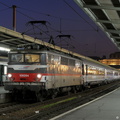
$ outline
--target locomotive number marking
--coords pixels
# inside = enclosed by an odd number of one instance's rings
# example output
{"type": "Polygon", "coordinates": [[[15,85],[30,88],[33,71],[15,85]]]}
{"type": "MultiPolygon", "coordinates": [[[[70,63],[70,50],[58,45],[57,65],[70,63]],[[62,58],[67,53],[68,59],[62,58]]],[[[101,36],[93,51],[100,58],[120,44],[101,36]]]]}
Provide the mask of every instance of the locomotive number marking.
{"type": "Polygon", "coordinates": [[[20,77],[29,77],[29,75],[25,74],[20,74],[20,77]]]}

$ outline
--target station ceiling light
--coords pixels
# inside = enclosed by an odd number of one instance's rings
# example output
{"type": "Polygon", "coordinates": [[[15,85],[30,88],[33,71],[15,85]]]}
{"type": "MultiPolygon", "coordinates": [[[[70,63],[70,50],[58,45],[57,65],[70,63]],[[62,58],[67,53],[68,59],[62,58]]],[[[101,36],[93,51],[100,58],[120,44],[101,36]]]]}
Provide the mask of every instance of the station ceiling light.
{"type": "Polygon", "coordinates": [[[8,51],[9,53],[10,49],[8,48],[0,47],[0,51],[8,51]]]}

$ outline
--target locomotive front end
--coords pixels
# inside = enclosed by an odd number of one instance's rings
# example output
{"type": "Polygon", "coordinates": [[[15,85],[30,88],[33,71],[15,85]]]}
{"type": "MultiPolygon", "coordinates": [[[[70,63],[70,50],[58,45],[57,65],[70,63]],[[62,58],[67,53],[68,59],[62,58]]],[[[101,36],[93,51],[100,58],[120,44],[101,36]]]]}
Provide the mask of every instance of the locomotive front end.
{"type": "Polygon", "coordinates": [[[39,91],[40,89],[44,89],[45,85],[45,77],[43,76],[46,71],[47,67],[46,62],[46,57],[45,53],[41,53],[30,51],[18,51],[14,52],[11,52],[9,55],[8,72],[8,80],[4,83],[5,87],[6,90],[13,91],[20,90],[22,91],[26,89],[32,91],[39,91]]]}

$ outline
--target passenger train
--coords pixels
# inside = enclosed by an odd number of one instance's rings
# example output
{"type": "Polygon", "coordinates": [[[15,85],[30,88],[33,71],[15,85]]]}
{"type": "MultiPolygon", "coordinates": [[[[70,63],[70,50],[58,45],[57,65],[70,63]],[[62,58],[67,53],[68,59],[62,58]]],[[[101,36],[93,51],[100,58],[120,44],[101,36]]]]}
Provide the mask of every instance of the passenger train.
{"type": "Polygon", "coordinates": [[[48,96],[55,97],[57,94],[65,92],[74,92],[79,91],[85,87],[97,84],[101,84],[110,82],[116,80],[120,79],[120,71],[92,59],[78,54],[78,55],[74,54],[70,54],[55,50],[46,48],[48,49],[24,49],[14,50],[10,51],[9,55],[8,70],[8,80],[4,82],[4,86],[6,90],[12,91],[17,97],[21,95],[25,97],[30,93],[32,96],[31,92],[34,93],[38,101],[42,100],[48,96]]]}

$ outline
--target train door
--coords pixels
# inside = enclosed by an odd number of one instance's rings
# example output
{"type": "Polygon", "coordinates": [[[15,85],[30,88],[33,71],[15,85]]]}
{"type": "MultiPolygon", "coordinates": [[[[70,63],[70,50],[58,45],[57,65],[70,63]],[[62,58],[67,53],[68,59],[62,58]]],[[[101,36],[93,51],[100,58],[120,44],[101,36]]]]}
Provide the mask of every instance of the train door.
{"type": "Polygon", "coordinates": [[[54,72],[53,70],[54,74],[54,82],[53,80],[55,87],[60,87],[61,85],[61,77],[60,72],[61,74],[60,65],[60,56],[58,55],[54,55],[54,72]]]}
{"type": "Polygon", "coordinates": [[[48,89],[53,88],[55,88],[55,71],[54,66],[55,68],[54,61],[54,55],[50,54],[48,54],[48,61],[47,59],[48,63],[48,68],[47,72],[48,74],[47,87],[48,89]]]}
{"type": "Polygon", "coordinates": [[[105,79],[107,82],[108,77],[107,79],[107,70],[105,68],[105,79]]]}
{"type": "Polygon", "coordinates": [[[82,73],[84,80],[84,84],[88,83],[87,82],[87,78],[88,70],[88,65],[84,64],[82,64],[82,73]]]}
{"type": "Polygon", "coordinates": [[[55,56],[53,55],[51,55],[51,69],[52,67],[51,72],[52,73],[51,80],[52,88],[55,88],[56,84],[55,75],[55,66],[56,68],[55,63],[55,58],[54,60],[55,56]]]}
{"type": "Polygon", "coordinates": [[[6,79],[7,70],[7,66],[5,65],[0,65],[0,85],[3,85],[3,83],[6,79]]]}

